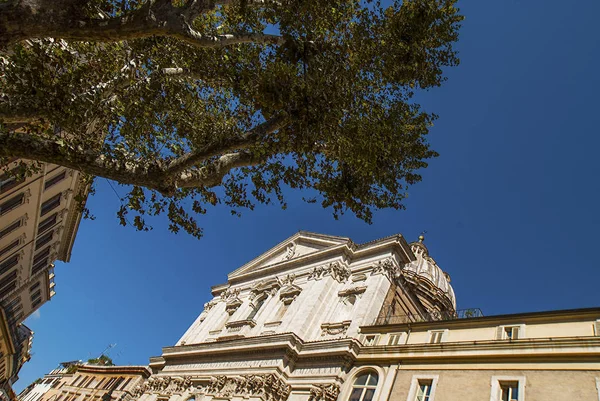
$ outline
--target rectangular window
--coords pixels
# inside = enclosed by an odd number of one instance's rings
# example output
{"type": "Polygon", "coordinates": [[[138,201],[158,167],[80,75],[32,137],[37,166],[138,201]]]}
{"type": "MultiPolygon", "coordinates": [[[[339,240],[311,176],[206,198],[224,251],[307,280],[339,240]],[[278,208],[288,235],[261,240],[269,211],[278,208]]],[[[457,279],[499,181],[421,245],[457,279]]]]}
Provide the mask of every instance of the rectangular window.
{"type": "Polygon", "coordinates": [[[36,290],[40,285],[40,282],[36,282],[36,283],[31,286],[30,285],[29,291],[32,292],[36,290]]]}
{"type": "Polygon", "coordinates": [[[391,346],[399,345],[400,343],[401,338],[402,334],[400,333],[392,333],[394,334],[390,334],[388,341],[388,345],[391,346]]]}
{"type": "Polygon", "coordinates": [[[51,231],[37,238],[35,246],[36,251],[51,241],[53,237],[54,231],[51,231]]]}
{"type": "Polygon", "coordinates": [[[49,263],[49,258],[46,258],[39,261],[39,262],[33,265],[32,269],[31,276],[33,276],[47,267],[49,263]]]}
{"type": "Polygon", "coordinates": [[[366,335],[365,338],[365,346],[373,346],[377,345],[379,335],[366,335]]]}
{"type": "Polygon", "coordinates": [[[430,340],[430,344],[439,343],[441,343],[444,332],[445,331],[432,331],[431,334],[430,340]]]}
{"type": "Polygon", "coordinates": [[[20,241],[21,240],[17,239],[2,249],[0,251],[0,257],[17,247],[20,243],[20,241]]]}
{"type": "Polygon", "coordinates": [[[504,327],[504,339],[508,339],[515,340],[519,338],[519,327],[517,326],[508,326],[504,327]]]}
{"type": "Polygon", "coordinates": [[[1,290],[0,291],[0,299],[2,299],[5,297],[16,288],[16,280],[15,280],[1,290]]]}
{"type": "Polygon", "coordinates": [[[37,253],[34,258],[33,263],[35,264],[47,257],[49,256],[50,252],[50,247],[46,247],[43,251],[37,253]]]}
{"type": "Polygon", "coordinates": [[[38,226],[38,235],[41,234],[56,224],[57,220],[58,213],[54,213],[53,215],[47,218],[41,222],[38,226]]]}
{"type": "Polygon", "coordinates": [[[55,176],[44,183],[44,190],[46,190],[64,179],[66,176],[66,170],[63,170],[63,171],[55,176]]]}
{"type": "Polygon", "coordinates": [[[22,226],[23,221],[24,220],[20,219],[15,222],[11,224],[5,228],[0,231],[0,239],[22,226]]]}
{"type": "Polygon", "coordinates": [[[491,384],[491,394],[490,401],[524,401],[524,393],[526,380],[524,376],[493,376],[491,384]]]}
{"type": "Polygon", "coordinates": [[[61,195],[63,195],[59,193],[42,203],[40,216],[43,216],[53,210],[60,205],[61,195]]]}
{"type": "Polygon", "coordinates": [[[0,263],[0,275],[2,275],[18,264],[19,260],[19,255],[17,254],[11,257],[0,263]]]}
{"type": "Polygon", "coordinates": [[[436,391],[437,383],[439,379],[439,375],[415,375],[412,379],[407,401],[434,401],[436,391]]]}
{"type": "Polygon", "coordinates": [[[30,299],[32,300],[30,301],[34,301],[37,298],[41,297],[41,289],[38,289],[35,293],[31,294],[30,299]]]}
{"type": "Polygon", "coordinates": [[[519,391],[519,387],[518,382],[514,382],[500,382],[501,397],[500,398],[501,401],[518,401],[519,399],[518,395],[519,391]]]}
{"type": "Polygon", "coordinates": [[[432,380],[428,380],[422,379],[418,381],[418,386],[415,401],[431,401],[432,384],[432,380]]]}
{"type": "Polygon", "coordinates": [[[0,194],[4,193],[19,185],[21,183],[25,181],[25,175],[23,174],[24,170],[21,166],[18,166],[0,176],[0,194]]]}
{"type": "MultiPolygon", "coordinates": [[[[0,289],[7,285],[11,282],[16,279],[17,275],[17,271],[15,270],[13,270],[10,274],[3,278],[0,282],[0,289]]],[[[5,308],[8,309],[8,307],[5,308]]]]}
{"type": "Polygon", "coordinates": [[[23,203],[25,197],[24,192],[20,194],[15,196],[1,204],[0,205],[0,215],[4,215],[9,212],[23,203]]]}

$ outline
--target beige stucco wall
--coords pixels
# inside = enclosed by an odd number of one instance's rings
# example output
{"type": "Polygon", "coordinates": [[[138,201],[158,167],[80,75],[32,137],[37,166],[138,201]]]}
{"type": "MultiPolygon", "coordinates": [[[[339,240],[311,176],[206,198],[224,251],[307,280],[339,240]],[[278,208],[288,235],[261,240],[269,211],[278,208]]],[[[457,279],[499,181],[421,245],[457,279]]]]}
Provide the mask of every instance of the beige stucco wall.
{"type": "Polygon", "coordinates": [[[600,371],[561,371],[521,370],[471,370],[449,371],[419,370],[399,370],[389,398],[390,401],[413,401],[407,399],[413,375],[440,375],[433,401],[490,401],[492,376],[524,376],[526,380],[525,390],[524,394],[527,401],[561,401],[576,400],[595,401],[599,400],[596,385],[596,378],[600,377],[600,371]]]}

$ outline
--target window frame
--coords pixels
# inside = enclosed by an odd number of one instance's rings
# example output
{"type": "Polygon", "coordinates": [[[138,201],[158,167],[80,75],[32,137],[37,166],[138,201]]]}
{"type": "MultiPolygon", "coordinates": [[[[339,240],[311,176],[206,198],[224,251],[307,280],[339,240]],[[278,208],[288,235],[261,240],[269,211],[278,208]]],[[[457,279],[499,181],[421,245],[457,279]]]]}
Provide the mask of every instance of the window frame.
{"type": "Polygon", "coordinates": [[[425,374],[420,374],[418,375],[413,375],[411,381],[409,392],[407,397],[407,401],[416,401],[417,397],[418,391],[423,381],[431,381],[431,389],[429,399],[428,401],[434,401],[435,399],[439,375],[425,374]]]}
{"type": "Polygon", "coordinates": [[[448,334],[449,329],[442,329],[438,330],[428,330],[428,333],[427,331],[429,337],[427,343],[430,344],[439,344],[445,342],[446,342],[448,334]],[[439,341],[433,341],[434,339],[434,335],[436,335],[439,334],[439,341]]]}
{"type": "Polygon", "coordinates": [[[492,376],[491,381],[491,390],[490,401],[501,401],[501,383],[506,382],[517,382],[518,386],[518,397],[517,401],[525,401],[526,376],[492,376]]]}
{"type": "Polygon", "coordinates": [[[394,333],[389,333],[388,335],[387,342],[387,346],[392,346],[403,345],[401,344],[405,333],[403,332],[398,332],[394,333]],[[392,341],[392,338],[395,338],[395,341],[392,341]]]}
{"type": "Polygon", "coordinates": [[[373,389],[373,393],[370,401],[376,400],[378,395],[378,391],[380,387],[380,383],[382,382],[382,378],[381,374],[377,370],[371,369],[362,369],[356,373],[350,382],[349,390],[345,397],[347,401],[349,401],[354,391],[354,389],[358,388],[362,389],[362,391],[358,401],[363,401],[367,390],[373,389]],[[364,385],[357,385],[356,383],[358,379],[364,375],[375,376],[377,381],[376,385],[369,385],[369,381],[370,377],[368,377],[364,385]]]}
{"type": "Polygon", "coordinates": [[[25,192],[24,192],[19,193],[19,194],[6,199],[0,204],[0,216],[3,216],[9,213],[24,204],[26,199],[25,192]],[[7,204],[10,204],[10,206],[6,208],[1,207],[7,204]],[[15,201],[18,199],[18,202],[15,201]]]}
{"type": "Polygon", "coordinates": [[[509,324],[505,325],[501,325],[497,327],[496,340],[504,340],[513,341],[520,340],[526,338],[525,333],[525,324],[509,324]],[[511,329],[514,330],[515,328],[518,329],[518,335],[516,339],[511,337],[507,337],[507,329],[511,329]]]}

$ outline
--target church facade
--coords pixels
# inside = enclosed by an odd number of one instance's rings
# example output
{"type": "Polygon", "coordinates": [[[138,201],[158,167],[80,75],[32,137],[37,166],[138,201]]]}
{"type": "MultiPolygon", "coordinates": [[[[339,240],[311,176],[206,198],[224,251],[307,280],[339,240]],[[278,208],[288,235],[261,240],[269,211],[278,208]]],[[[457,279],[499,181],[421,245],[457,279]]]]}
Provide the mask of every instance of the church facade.
{"type": "Polygon", "coordinates": [[[449,275],[438,266],[421,239],[409,244],[400,234],[363,244],[356,244],[348,238],[300,232],[228,275],[228,282],[212,288],[212,297],[196,320],[174,346],[164,348],[161,356],[150,358],[152,376],[134,390],[132,396],[140,401],[210,401],[214,400],[291,401],[470,401],[481,400],[502,401],[600,400],[600,308],[484,317],[478,309],[458,311],[449,275]]]}

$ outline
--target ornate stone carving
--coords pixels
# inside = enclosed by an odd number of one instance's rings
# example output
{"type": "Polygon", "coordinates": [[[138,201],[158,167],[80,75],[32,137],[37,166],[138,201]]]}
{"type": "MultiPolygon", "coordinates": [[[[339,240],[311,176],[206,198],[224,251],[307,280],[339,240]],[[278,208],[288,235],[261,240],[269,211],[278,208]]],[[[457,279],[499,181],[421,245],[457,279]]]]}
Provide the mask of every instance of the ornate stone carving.
{"type": "Polygon", "coordinates": [[[221,299],[226,300],[233,298],[237,298],[238,297],[240,293],[240,289],[238,287],[237,289],[227,288],[220,294],[221,298],[221,299]]]}
{"type": "Polygon", "coordinates": [[[292,285],[295,279],[295,274],[288,274],[288,275],[284,277],[279,279],[279,280],[281,286],[292,285]]]}
{"type": "Polygon", "coordinates": [[[212,300],[204,304],[204,311],[208,312],[209,311],[215,306],[217,302],[214,300],[212,300]]]}
{"type": "Polygon", "coordinates": [[[307,280],[313,280],[311,279],[317,280],[321,279],[324,276],[325,270],[322,266],[318,266],[314,268],[313,269],[309,274],[307,280]]]}
{"type": "Polygon", "coordinates": [[[327,323],[323,323],[321,326],[322,333],[321,331],[321,336],[332,335],[345,335],[350,325],[351,321],[341,321],[343,322],[327,323]]]}
{"type": "Polygon", "coordinates": [[[329,274],[337,281],[341,283],[345,282],[350,276],[351,274],[350,270],[345,266],[342,265],[338,262],[332,262],[329,266],[329,274]]]}
{"type": "Polygon", "coordinates": [[[395,278],[399,271],[399,267],[393,262],[392,258],[388,258],[379,261],[374,267],[371,274],[373,275],[378,274],[384,274],[388,275],[391,279],[395,278]]]}
{"type": "Polygon", "coordinates": [[[226,303],[226,310],[229,315],[233,315],[233,314],[243,303],[240,299],[236,297],[237,298],[229,299],[226,303]]]}
{"type": "Polygon", "coordinates": [[[349,278],[351,274],[350,270],[339,262],[337,260],[326,265],[315,267],[308,276],[308,280],[314,279],[318,280],[328,275],[332,277],[337,281],[341,283],[345,282],[349,278]]]}
{"type": "Polygon", "coordinates": [[[286,252],[283,259],[284,261],[292,259],[295,255],[296,251],[296,244],[292,242],[293,243],[288,244],[286,251],[286,252]]]}
{"type": "Polygon", "coordinates": [[[274,374],[250,374],[235,377],[219,376],[212,377],[205,389],[205,393],[214,397],[250,396],[259,397],[266,401],[284,401],[288,398],[290,391],[290,386],[274,374]]]}
{"type": "Polygon", "coordinates": [[[336,401],[338,396],[340,392],[340,388],[339,384],[335,383],[329,384],[316,384],[311,388],[310,393],[309,401],[336,401]]]}
{"type": "Polygon", "coordinates": [[[280,300],[286,305],[290,305],[301,292],[303,290],[299,287],[293,284],[289,285],[288,285],[281,289],[280,294],[280,300]]]}
{"type": "Polygon", "coordinates": [[[257,283],[252,287],[250,294],[250,300],[253,301],[258,298],[259,299],[263,298],[264,296],[275,295],[281,286],[280,281],[276,278],[272,278],[270,279],[264,280],[257,283]]]}
{"type": "Polygon", "coordinates": [[[182,377],[177,377],[163,376],[161,377],[151,377],[142,384],[137,386],[133,391],[133,396],[138,397],[145,393],[157,393],[169,395],[172,394],[183,393],[189,390],[194,386],[190,378],[186,376],[182,377]]]}

